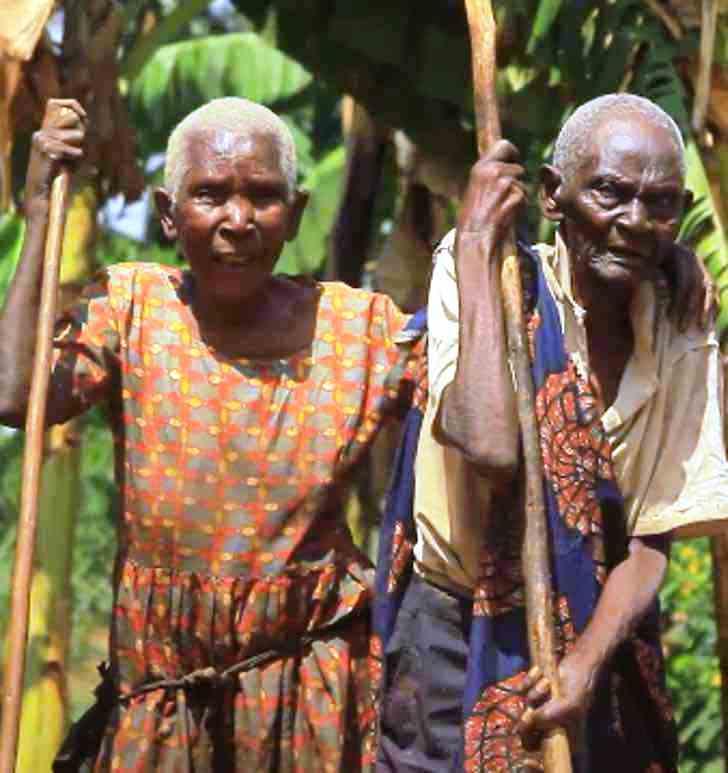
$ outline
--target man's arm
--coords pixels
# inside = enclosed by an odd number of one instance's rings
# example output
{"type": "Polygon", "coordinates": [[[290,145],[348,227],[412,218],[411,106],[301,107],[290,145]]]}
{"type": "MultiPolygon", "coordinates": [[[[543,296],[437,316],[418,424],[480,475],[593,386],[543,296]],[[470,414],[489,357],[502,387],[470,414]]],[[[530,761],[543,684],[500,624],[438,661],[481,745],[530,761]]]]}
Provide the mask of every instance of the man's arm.
{"type": "MultiPolygon", "coordinates": [[[[61,164],[77,162],[81,158],[84,135],[85,111],[75,100],[48,100],[42,129],[34,134],[26,183],[25,200],[26,232],[19,263],[0,316],[0,423],[18,427],[23,425],[27,406],[35,345],[35,334],[39,312],[44,250],[52,181],[61,164]]],[[[53,411],[49,410],[48,423],[53,422],[53,411]]]]}
{"type": "Polygon", "coordinates": [[[529,705],[538,708],[524,713],[521,725],[524,737],[558,726],[567,727],[576,738],[590,704],[599,676],[618,648],[630,635],[653,603],[665,577],[668,564],[670,537],[662,535],[651,537],[634,537],[630,540],[628,556],[609,575],[591,620],[559,667],[560,684],[563,697],[550,699],[550,683],[534,670],[530,674],[533,685],[528,696],[529,705]]]}
{"type": "Polygon", "coordinates": [[[457,448],[482,472],[495,482],[511,480],[518,464],[519,438],[514,390],[507,357],[501,296],[499,246],[508,228],[512,225],[516,210],[525,196],[517,178],[523,171],[517,160],[517,150],[509,143],[501,140],[473,168],[458,220],[455,248],[459,306],[459,347],[456,371],[453,380],[444,390],[439,412],[434,427],[436,438],[457,448]]]}

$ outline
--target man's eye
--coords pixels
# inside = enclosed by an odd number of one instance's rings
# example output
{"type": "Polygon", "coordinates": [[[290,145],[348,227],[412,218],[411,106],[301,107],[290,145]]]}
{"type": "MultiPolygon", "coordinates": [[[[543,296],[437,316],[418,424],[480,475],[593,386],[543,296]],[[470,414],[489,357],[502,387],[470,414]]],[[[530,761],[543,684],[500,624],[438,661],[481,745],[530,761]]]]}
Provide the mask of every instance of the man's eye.
{"type": "Polygon", "coordinates": [[[609,201],[618,201],[618,192],[613,184],[607,183],[602,183],[596,186],[596,190],[601,199],[609,201]]]}

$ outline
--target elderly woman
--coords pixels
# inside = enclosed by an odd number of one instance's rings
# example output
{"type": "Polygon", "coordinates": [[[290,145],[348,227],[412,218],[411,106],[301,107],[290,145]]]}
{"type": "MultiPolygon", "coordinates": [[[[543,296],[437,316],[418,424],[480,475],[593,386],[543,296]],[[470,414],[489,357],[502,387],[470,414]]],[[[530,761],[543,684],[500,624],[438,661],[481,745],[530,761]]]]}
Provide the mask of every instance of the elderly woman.
{"type": "MultiPolygon", "coordinates": [[[[296,235],[307,196],[296,188],[295,148],[285,124],[266,108],[242,99],[228,98],[211,102],[186,117],[170,136],[164,187],[154,193],[165,235],[176,241],[191,270],[143,263],[110,266],[58,320],[47,415],[49,424],[64,421],[97,403],[105,402],[116,437],[116,472],[122,498],[110,639],[110,662],[97,704],[71,734],[56,769],[164,771],[359,771],[372,765],[376,715],[370,685],[369,625],[370,581],[368,562],[353,545],[341,511],[342,484],[387,417],[409,396],[420,349],[404,315],[386,297],[345,286],[271,273],[283,246],[296,235]]],[[[0,319],[0,421],[22,427],[26,410],[38,306],[49,184],[59,165],[80,160],[86,123],[83,107],[71,100],[50,101],[42,129],[34,137],[26,190],[27,230],[23,254],[0,319]]]]}

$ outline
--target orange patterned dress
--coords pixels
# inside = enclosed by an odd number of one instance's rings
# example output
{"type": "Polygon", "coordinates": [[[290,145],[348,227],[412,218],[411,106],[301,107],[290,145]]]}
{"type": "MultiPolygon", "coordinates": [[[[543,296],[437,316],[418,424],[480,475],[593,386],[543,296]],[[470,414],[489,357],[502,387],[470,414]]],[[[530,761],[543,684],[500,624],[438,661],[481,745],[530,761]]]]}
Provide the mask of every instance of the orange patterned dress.
{"type": "Polygon", "coordinates": [[[109,405],[117,446],[117,479],[123,495],[110,644],[110,673],[115,696],[101,745],[86,769],[97,771],[360,771],[373,765],[376,715],[370,689],[369,620],[372,578],[367,561],[353,544],[341,510],[342,483],[387,416],[399,410],[410,389],[420,347],[402,332],[408,319],[387,297],[334,283],[321,283],[315,335],[311,347],[282,360],[227,359],[198,338],[191,313],[192,277],[180,269],[144,264],[119,264],[108,269],[58,325],[52,388],[64,391],[75,413],[102,399],[109,405]],[[225,683],[181,684],[182,679],[203,669],[234,672],[225,683]],[[261,664],[235,672],[236,665],[260,653],[274,653],[261,664]]]}

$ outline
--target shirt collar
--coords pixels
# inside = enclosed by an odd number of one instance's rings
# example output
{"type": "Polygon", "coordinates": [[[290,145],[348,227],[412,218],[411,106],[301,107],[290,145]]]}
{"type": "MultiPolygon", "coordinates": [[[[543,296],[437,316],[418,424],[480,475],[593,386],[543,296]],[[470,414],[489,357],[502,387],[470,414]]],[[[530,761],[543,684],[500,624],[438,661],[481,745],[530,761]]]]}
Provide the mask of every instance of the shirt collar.
{"type": "MultiPolygon", "coordinates": [[[[608,431],[626,422],[654,393],[658,384],[657,337],[658,324],[664,312],[664,299],[659,297],[652,282],[643,281],[637,290],[630,312],[634,338],[634,349],[623,374],[615,401],[604,413],[602,421],[608,431]]],[[[574,299],[571,266],[567,246],[557,231],[554,245],[538,245],[545,277],[559,309],[566,347],[581,377],[585,378],[589,367],[589,355],[585,328],[588,311],[574,299]]]]}

